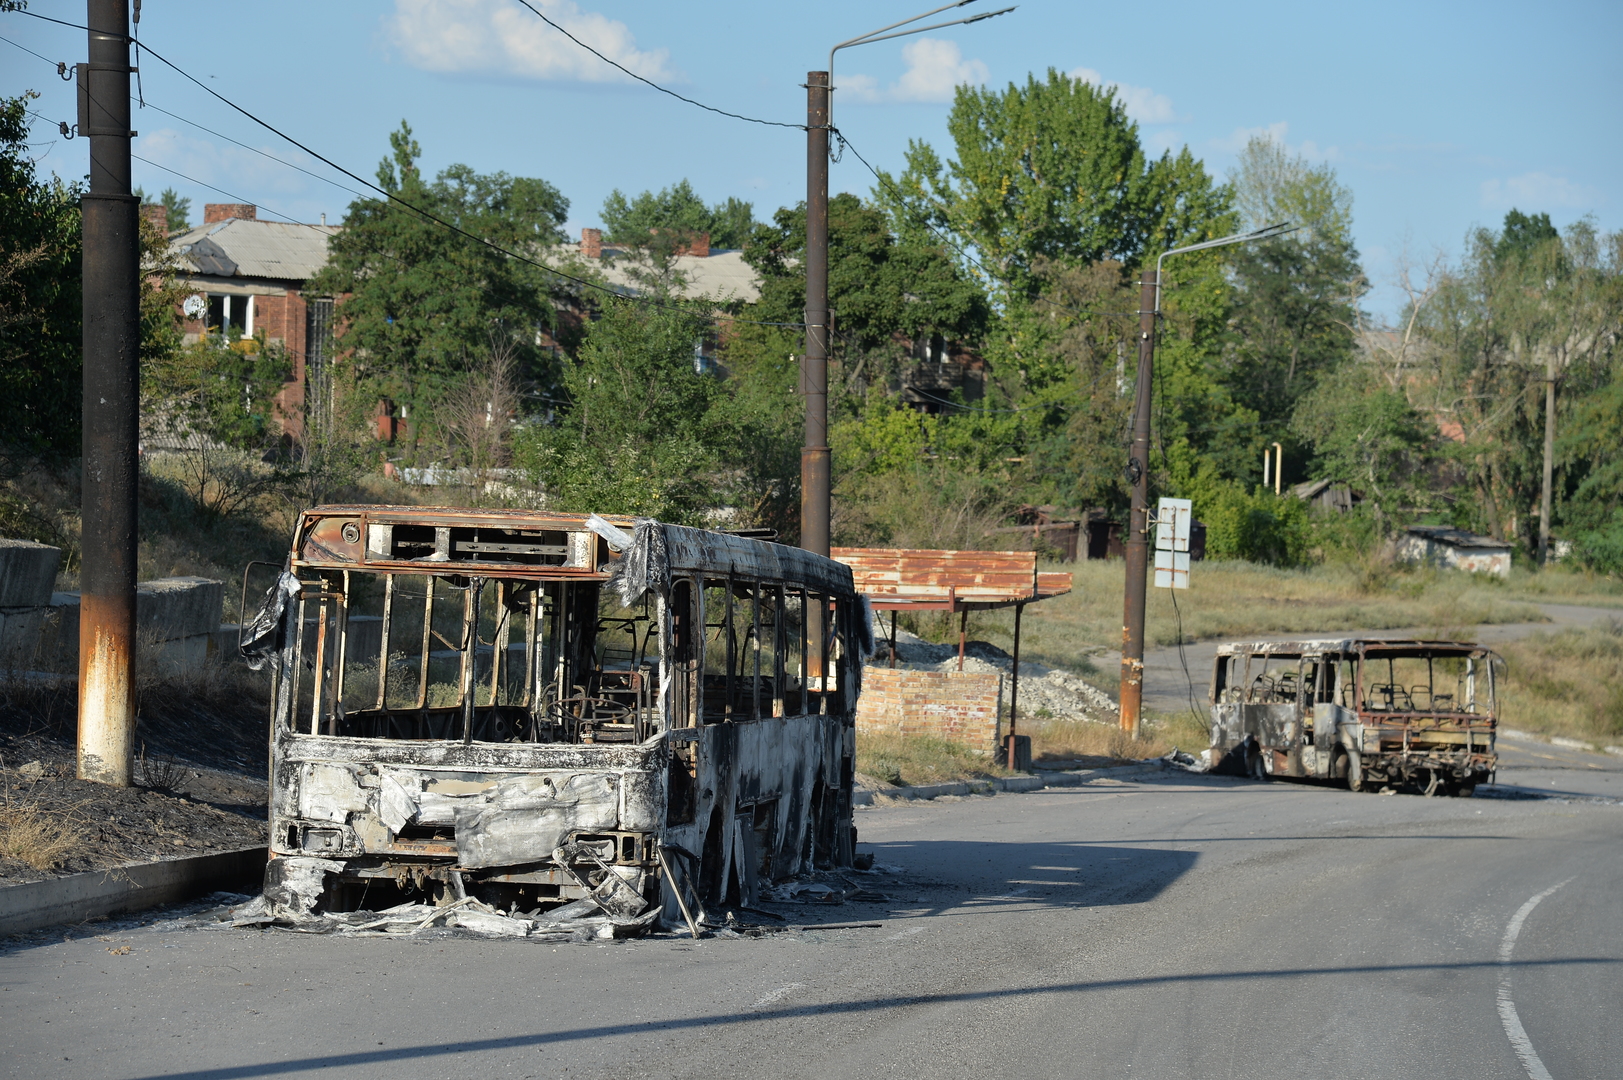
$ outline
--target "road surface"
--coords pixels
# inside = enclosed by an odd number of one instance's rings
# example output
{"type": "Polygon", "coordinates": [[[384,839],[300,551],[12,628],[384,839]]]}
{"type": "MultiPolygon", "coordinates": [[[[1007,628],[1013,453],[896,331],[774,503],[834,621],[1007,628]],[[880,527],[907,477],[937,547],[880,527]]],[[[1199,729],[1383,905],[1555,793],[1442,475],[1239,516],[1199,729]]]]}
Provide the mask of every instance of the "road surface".
{"type": "Polygon", "coordinates": [[[1504,740],[1500,792],[1541,797],[1445,800],[1175,774],[1068,789],[876,808],[859,813],[863,847],[896,871],[875,876],[888,903],[790,909],[799,922],[879,922],[878,928],[789,930],[757,938],[555,946],[483,940],[379,940],[177,928],[175,922],[0,948],[0,1076],[37,1078],[460,1077],[804,1077],[1441,1078],[1578,1080],[1623,1072],[1623,759],[1504,740]]]}

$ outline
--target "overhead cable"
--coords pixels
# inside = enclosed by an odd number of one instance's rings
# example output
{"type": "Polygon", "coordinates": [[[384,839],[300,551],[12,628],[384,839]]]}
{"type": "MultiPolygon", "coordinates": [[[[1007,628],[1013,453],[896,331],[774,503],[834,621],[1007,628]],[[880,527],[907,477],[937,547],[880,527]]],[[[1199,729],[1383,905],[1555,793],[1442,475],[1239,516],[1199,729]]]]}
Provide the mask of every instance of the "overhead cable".
{"type": "MultiPolygon", "coordinates": [[[[472,233],[430,211],[417,206],[356,174],[284,132],[211,88],[152,48],[149,44],[142,43],[143,50],[196,86],[250,120],[335,170],[385,198],[467,239],[508,257],[535,267],[577,285],[615,298],[684,312],[712,322],[723,321],[748,324],[787,327],[802,327],[807,324],[744,319],[728,314],[697,315],[691,308],[650,297],[632,295],[564,271],[472,233]]],[[[88,29],[83,26],[20,9],[21,13],[73,28],[88,29]]]]}
{"type": "Polygon", "coordinates": [[[634,79],[660,92],[697,107],[724,116],[766,126],[772,126],[804,131],[805,125],[758,119],[718,108],[681,95],[627,68],[576,37],[561,25],[549,18],[527,0],[516,1],[575,44],[634,79]]]}

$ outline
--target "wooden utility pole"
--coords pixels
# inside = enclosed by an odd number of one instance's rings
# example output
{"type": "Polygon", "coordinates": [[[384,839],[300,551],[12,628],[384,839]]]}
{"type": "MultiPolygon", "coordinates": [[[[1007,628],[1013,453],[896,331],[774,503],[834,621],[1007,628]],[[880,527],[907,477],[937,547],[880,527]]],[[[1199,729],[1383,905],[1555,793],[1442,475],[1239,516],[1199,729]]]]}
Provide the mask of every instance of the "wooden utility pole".
{"type": "Polygon", "coordinates": [[[1148,477],[1154,345],[1158,304],[1157,285],[1160,270],[1145,270],[1141,283],[1139,352],[1133,431],[1126,476],[1132,487],[1131,506],[1124,544],[1126,578],[1120,688],[1120,727],[1137,739],[1142,706],[1143,663],[1148,559],[1148,477]]]}
{"type": "Polygon", "coordinates": [[[82,547],[78,721],[78,775],[83,779],[127,787],[132,781],[135,696],[139,352],[140,342],[138,201],[131,190],[129,0],[87,0],[89,62],[80,69],[80,134],[89,137],[90,159],[89,189],[82,196],[83,262],[82,547]]]}

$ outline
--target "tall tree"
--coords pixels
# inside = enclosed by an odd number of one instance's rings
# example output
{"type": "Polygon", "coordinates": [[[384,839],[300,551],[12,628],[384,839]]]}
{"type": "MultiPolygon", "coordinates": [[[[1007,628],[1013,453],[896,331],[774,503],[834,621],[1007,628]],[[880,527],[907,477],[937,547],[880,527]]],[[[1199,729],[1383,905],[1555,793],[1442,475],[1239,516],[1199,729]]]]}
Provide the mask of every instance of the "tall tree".
{"type": "Polygon", "coordinates": [[[610,242],[641,245],[649,241],[650,233],[709,233],[712,248],[742,249],[755,225],[752,204],[731,196],[721,203],[706,206],[686,178],[658,192],[645,191],[630,200],[617,188],[605,200],[601,214],[610,242]]]}
{"type": "Polygon", "coordinates": [[[76,455],[80,428],[81,319],[79,190],[76,185],[39,178],[27,150],[29,101],[38,94],[32,92],[0,100],[0,427],[0,442],[31,450],[76,455]]]}
{"type": "Polygon", "coordinates": [[[411,406],[414,436],[421,438],[425,414],[464,378],[469,362],[490,352],[493,341],[511,341],[522,378],[544,382],[552,378],[548,358],[535,345],[538,331],[553,323],[548,274],[489,245],[526,254],[560,241],[569,203],[553,185],[539,179],[477,173],[465,165],[452,165],[428,182],[417,167],[422,152],[405,121],[390,137],[392,154],[379,165],[378,182],[395,199],[358,199],[349,206],[343,229],[329,240],[329,264],[309,283],[308,290],[341,296],[339,348],[352,350],[361,385],[411,406]],[[471,239],[417,212],[418,208],[480,239],[471,239]]]}
{"type": "Polygon", "coordinates": [[[1243,228],[1253,229],[1287,220],[1296,225],[1297,232],[1273,240],[1241,246],[1233,255],[1233,339],[1227,380],[1234,394],[1257,411],[1266,438],[1290,440],[1289,422],[1297,404],[1322,377],[1351,361],[1354,351],[1358,301],[1367,289],[1351,234],[1351,193],[1337,181],[1333,167],[1311,164],[1270,137],[1252,137],[1231,177],[1243,228]]]}
{"type": "Polygon", "coordinates": [[[1132,268],[1148,254],[1216,235],[1212,228],[1228,223],[1229,193],[1213,182],[1187,148],[1152,160],[1143,151],[1136,126],[1112,91],[1050,69],[1045,81],[1029,75],[1024,87],[1010,83],[1004,91],[959,86],[948,122],[956,156],[945,163],[928,143],[910,141],[905,172],[895,179],[884,173],[875,195],[892,214],[894,227],[905,238],[925,230],[924,221],[973,248],[1006,290],[1021,296],[1036,288],[1031,271],[1036,259],[1086,266],[1108,258],[1132,268]]]}

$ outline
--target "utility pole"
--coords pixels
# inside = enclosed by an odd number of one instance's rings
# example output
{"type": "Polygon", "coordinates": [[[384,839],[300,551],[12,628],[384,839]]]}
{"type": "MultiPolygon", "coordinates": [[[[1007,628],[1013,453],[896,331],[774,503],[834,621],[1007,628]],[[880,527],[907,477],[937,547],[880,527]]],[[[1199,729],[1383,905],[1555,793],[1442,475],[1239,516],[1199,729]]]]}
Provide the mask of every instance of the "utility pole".
{"type": "Polygon", "coordinates": [[[1140,319],[1134,421],[1126,475],[1132,489],[1127,535],[1124,539],[1126,581],[1120,688],[1120,727],[1137,739],[1141,714],[1148,558],[1148,475],[1152,378],[1160,269],[1146,270],[1141,281],[1140,319]]]}
{"type": "Polygon", "coordinates": [[[1163,261],[1170,256],[1238,243],[1275,238],[1290,230],[1288,222],[1167,251],[1158,256],[1154,270],[1145,269],[1141,284],[1139,350],[1133,430],[1126,476],[1132,487],[1131,506],[1124,548],[1126,571],[1120,693],[1120,728],[1137,739],[1142,710],[1144,644],[1149,541],[1148,480],[1154,349],[1159,309],[1163,261]]]}
{"type": "Polygon", "coordinates": [[[805,354],[802,360],[801,388],[805,398],[804,440],[801,461],[801,548],[828,557],[830,546],[830,449],[827,443],[828,278],[829,72],[813,71],[807,74],[807,149],[805,354]]]}
{"type": "Polygon", "coordinates": [[[829,52],[828,70],[807,72],[807,179],[805,353],[801,363],[800,388],[805,398],[805,426],[801,465],[801,548],[827,557],[829,553],[831,526],[831,454],[827,442],[827,366],[830,332],[828,293],[828,212],[830,101],[835,54],[841,49],[984,20],[1012,11],[1012,7],[982,15],[887,33],[950,8],[963,7],[977,0],[953,0],[945,5],[835,45],[829,52]]]}
{"type": "Polygon", "coordinates": [[[1541,568],[1547,564],[1550,536],[1550,520],[1552,513],[1552,492],[1555,431],[1556,379],[1555,353],[1551,350],[1546,363],[1545,396],[1545,424],[1542,467],[1542,486],[1537,553],[1537,563],[1541,568]]]}
{"type": "Polygon", "coordinates": [[[89,136],[90,188],[82,197],[83,261],[82,550],[78,719],[78,774],[81,779],[128,787],[132,781],[135,693],[139,349],[140,345],[138,204],[131,190],[129,0],[86,0],[89,59],[80,74],[80,133],[89,136]]]}

